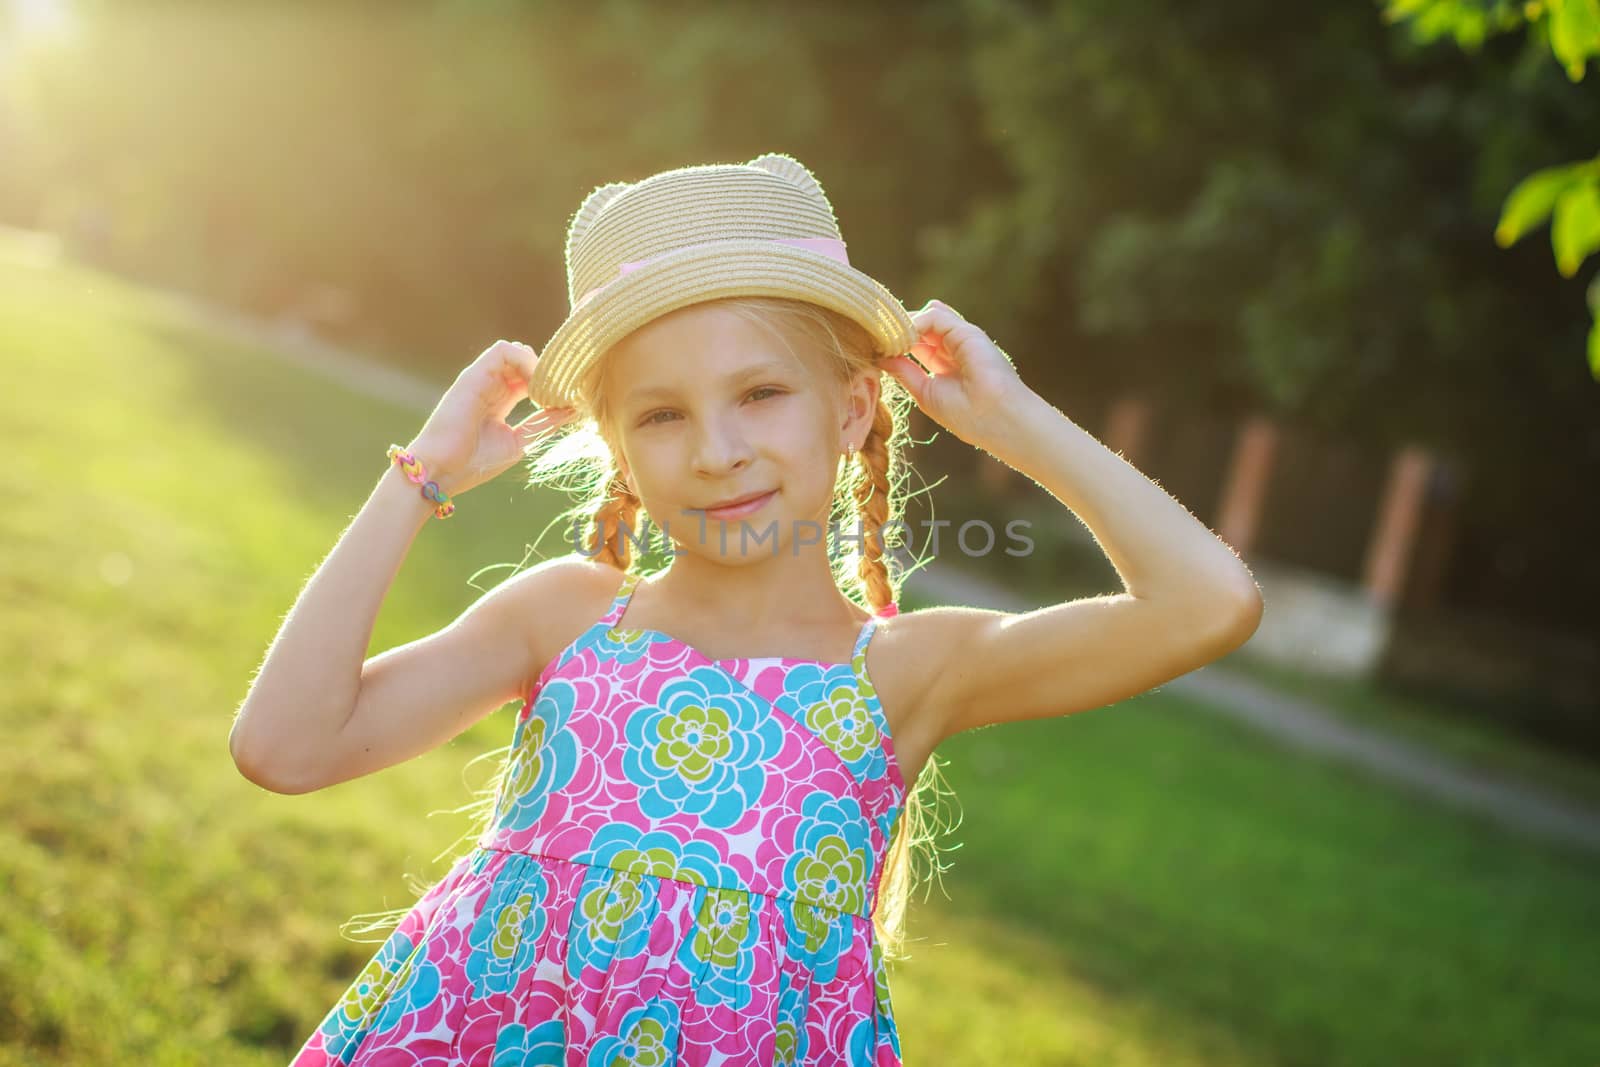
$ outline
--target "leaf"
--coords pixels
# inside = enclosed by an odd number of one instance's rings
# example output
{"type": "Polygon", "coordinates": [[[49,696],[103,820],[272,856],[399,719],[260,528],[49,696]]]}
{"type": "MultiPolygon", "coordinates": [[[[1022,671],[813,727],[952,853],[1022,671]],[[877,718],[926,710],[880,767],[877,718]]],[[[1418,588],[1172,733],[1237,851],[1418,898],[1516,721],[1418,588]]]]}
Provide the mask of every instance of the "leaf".
{"type": "Polygon", "coordinates": [[[1600,316],[1597,316],[1588,335],[1587,354],[1592,377],[1600,383],[1600,316]]]}
{"type": "Polygon", "coordinates": [[[1591,279],[1586,291],[1586,300],[1593,322],[1587,338],[1587,355],[1592,376],[1600,383],[1600,272],[1591,279]]]}
{"type": "Polygon", "coordinates": [[[1550,16],[1550,47],[1572,81],[1582,81],[1588,57],[1600,54],[1600,0],[1547,0],[1550,16]]]}
{"type": "Polygon", "coordinates": [[[1390,22],[1397,22],[1415,15],[1429,5],[1430,0],[1387,0],[1383,13],[1383,18],[1390,22]]]}
{"type": "Polygon", "coordinates": [[[1432,4],[1432,0],[1387,0],[1381,14],[1382,20],[1393,25],[1415,17],[1422,13],[1432,4]]]}
{"type": "Polygon", "coordinates": [[[1533,228],[1541,224],[1550,213],[1556,201],[1571,185],[1596,169],[1596,161],[1581,161],[1544,168],[1526,177],[1515,186],[1505,201],[1495,232],[1495,241],[1503,248],[1508,247],[1533,228]]]}
{"type": "Polygon", "coordinates": [[[1600,180],[1591,177],[1579,184],[1575,184],[1562,193],[1555,204],[1551,229],[1552,243],[1559,272],[1565,277],[1572,278],[1586,257],[1600,248],[1600,180]]]}

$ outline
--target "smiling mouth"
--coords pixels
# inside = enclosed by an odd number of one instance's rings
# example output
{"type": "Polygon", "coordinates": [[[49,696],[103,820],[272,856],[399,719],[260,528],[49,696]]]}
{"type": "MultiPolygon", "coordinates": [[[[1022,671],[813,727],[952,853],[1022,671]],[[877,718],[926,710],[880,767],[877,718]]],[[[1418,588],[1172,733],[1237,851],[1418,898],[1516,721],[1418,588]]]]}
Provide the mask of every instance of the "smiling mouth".
{"type": "Polygon", "coordinates": [[[737,518],[757,510],[767,502],[777,491],[772,490],[738,503],[711,508],[695,509],[700,513],[713,518],[737,518]]]}

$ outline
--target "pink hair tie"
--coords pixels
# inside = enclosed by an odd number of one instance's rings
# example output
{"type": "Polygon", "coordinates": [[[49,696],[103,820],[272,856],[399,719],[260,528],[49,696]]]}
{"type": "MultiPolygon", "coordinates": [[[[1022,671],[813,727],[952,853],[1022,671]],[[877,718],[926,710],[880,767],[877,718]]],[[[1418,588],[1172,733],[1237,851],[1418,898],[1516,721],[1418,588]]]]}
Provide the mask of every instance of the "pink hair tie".
{"type": "Polygon", "coordinates": [[[887,604],[874,613],[881,617],[892,617],[898,614],[899,609],[896,601],[892,601],[887,604]]]}

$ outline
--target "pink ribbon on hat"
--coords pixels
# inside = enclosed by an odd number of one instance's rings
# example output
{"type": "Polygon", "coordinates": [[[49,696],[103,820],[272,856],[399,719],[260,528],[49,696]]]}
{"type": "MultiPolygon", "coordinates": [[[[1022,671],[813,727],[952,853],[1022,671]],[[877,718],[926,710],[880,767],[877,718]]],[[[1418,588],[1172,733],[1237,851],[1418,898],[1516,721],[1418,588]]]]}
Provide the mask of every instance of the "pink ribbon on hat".
{"type": "MultiPolygon", "coordinates": [[[[822,254],[843,264],[849,265],[845,244],[842,240],[830,238],[770,238],[773,242],[822,254]]],[[[703,247],[721,242],[703,242],[693,246],[687,246],[644,259],[620,264],[618,278],[639,268],[681,251],[688,247],[703,247]]],[[[589,289],[574,305],[574,309],[584,304],[611,283],[589,289]]]]}

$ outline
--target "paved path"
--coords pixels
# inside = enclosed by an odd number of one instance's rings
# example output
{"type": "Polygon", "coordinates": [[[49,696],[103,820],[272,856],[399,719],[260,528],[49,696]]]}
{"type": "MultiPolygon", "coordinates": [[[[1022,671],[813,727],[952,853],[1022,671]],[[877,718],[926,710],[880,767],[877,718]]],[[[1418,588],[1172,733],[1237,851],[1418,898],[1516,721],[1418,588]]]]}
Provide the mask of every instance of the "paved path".
{"type": "MultiPolygon", "coordinates": [[[[1290,746],[1362,768],[1383,779],[1422,792],[1442,802],[1479,813],[1515,829],[1600,851],[1600,812],[1548,794],[1529,784],[1489,779],[1453,763],[1424,748],[1366,726],[1356,725],[1310,702],[1282,694],[1223,666],[1211,665],[1163,685],[1193,698],[1200,706],[1250,726],[1290,746]]],[[[428,413],[442,392],[442,387],[319,341],[296,329],[269,326],[238,315],[209,308],[178,294],[169,297],[174,309],[214,329],[263,346],[289,361],[332,379],[354,391],[428,413]]],[[[907,578],[907,585],[939,601],[1018,612],[1040,607],[972,575],[931,565],[907,578]]]]}

